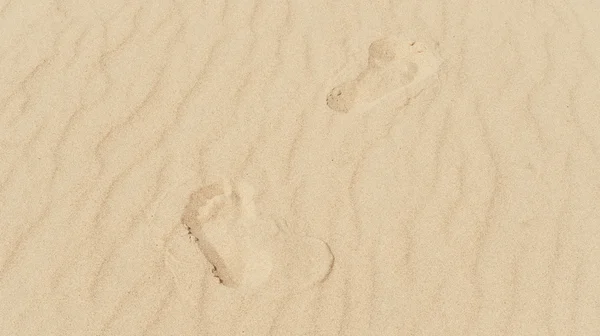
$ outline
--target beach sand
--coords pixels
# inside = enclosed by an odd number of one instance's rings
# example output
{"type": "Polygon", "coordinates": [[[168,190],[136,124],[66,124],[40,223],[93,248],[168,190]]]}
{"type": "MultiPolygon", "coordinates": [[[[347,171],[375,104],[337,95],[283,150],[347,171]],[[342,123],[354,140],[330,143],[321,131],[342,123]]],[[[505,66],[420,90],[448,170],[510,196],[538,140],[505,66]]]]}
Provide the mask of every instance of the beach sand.
{"type": "Polygon", "coordinates": [[[0,7],[0,335],[360,335],[600,335],[600,19],[600,4],[592,1],[541,2],[397,1],[99,1],[85,2],[5,0],[0,7]]]}

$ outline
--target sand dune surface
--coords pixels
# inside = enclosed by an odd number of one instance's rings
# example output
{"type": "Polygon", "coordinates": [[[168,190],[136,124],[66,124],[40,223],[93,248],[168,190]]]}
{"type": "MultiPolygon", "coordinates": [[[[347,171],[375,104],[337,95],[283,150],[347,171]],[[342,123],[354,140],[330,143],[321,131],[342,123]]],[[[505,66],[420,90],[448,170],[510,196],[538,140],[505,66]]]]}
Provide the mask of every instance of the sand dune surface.
{"type": "Polygon", "coordinates": [[[447,335],[600,336],[600,3],[592,1],[246,1],[62,1],[0,0],[0,335],[189,335],[355,336],[447,335]]]}

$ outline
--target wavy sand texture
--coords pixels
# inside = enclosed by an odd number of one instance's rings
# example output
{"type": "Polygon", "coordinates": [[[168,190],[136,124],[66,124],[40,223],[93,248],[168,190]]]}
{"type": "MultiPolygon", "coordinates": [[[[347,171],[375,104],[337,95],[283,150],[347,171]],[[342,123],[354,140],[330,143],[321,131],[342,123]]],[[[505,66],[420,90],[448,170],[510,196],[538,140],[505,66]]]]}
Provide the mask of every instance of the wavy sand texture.
{"type": "Polygon", "coordinates": [[[380,1],[278,0],[0,0],[0,336],[405,336],[600,336],[600,0],[517,1],[419,0],[380,1]]]}

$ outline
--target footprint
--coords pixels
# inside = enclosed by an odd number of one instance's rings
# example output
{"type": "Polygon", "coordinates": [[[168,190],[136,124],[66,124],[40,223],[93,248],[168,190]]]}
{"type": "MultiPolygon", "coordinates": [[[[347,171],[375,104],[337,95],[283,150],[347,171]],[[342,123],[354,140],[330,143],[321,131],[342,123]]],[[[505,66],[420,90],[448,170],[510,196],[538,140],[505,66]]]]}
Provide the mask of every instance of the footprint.
{"type": "Polygon", "coordinates": [[[257,214],[254,199],[254,189],[249,185],[242,182],[235,185],[225,178],[222,182],[200,187],[191,193],[181,216],[182,228],[189,233],[192,242],[211,265],[213,274],[222,285],[235,289],[258,289],[288,292],[305,288],[324,280],[329,273],[333,263],[333,256],[327,244],[318,239],[292,233],[275,220],[260,218],[257,214]]]}
{"type": "MultiPolygon", "coordinates": [[[[441,64],[440,60],[420,42],[414,41],[402,36],[391,36],[372,42],[369,48],[368,61],[366,68],[353,78],[345,81],[333,88],[327,95],[326,102],[330,109],[342,113],[347,113],[353,111],[364,111],[377,105],[391,103],[412,98],[420,93],[429,83],[428,79],[435,77],[441,64]]],[[[345,77],[343,72],[338,78],[345,77]]]]}

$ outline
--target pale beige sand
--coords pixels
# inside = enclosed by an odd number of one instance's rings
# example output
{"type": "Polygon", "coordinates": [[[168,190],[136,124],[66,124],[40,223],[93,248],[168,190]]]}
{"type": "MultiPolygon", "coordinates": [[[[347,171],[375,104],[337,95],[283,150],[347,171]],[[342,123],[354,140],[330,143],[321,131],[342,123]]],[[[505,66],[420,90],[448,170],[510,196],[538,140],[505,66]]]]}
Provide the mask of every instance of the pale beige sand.
{"type": "Polygon", "coordinates": [[[85,2],[5,0],[0,7],[0,335],[600,335],[600,3],[592,1],[402,1],[101,1],[85,2]]]}

